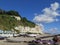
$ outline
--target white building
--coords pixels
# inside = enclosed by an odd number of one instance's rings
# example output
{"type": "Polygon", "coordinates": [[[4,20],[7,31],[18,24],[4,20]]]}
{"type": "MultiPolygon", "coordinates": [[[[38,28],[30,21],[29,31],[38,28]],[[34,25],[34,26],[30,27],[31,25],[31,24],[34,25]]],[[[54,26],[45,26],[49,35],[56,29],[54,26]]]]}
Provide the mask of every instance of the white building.
{"type": "Polygon", "coordinates": [[[13,36],[13,32],[11,31],[6,31],[0,30],[0,36],[5,37],[12,37],[13,36]]]}

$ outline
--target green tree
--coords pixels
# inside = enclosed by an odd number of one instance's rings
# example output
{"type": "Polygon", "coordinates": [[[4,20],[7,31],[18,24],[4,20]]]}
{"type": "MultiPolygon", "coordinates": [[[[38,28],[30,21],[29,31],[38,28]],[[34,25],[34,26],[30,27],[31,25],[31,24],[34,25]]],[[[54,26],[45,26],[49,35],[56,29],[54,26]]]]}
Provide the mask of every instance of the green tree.
{"type": "Polygon", "coordinates": [[[21,17],[17,11],[11,10],[5,13],[9,15],[20,16],[21,17]]]}
{"type": "Polygon", "coordinates": [[[6,14],[6,11],[1,9],[0,10],[0,14],[6,14]]]}

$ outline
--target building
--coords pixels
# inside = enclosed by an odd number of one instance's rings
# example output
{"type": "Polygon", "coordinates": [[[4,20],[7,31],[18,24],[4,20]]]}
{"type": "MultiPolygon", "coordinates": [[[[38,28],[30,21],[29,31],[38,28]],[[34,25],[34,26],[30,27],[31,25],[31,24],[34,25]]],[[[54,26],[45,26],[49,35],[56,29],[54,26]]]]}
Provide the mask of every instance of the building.
{"type": "Polygon", "coordinates": [[[13,32],[11,31],[6,31],[0,30],[0,36],[5,37],[12,37],[13,36],[13,32]]]}

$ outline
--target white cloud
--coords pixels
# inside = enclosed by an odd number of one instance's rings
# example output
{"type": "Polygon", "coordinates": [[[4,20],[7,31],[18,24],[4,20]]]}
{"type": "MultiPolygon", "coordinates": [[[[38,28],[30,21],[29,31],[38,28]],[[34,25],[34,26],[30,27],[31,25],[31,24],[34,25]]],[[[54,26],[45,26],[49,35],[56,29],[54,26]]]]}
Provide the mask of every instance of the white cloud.
{"type": "Polygon", "coordinates": [[[51,27],[50,32],[54,32],[52,34],[58,33],[59,29],[58,31],[58,28],[54,27],[56,28],[52,28],[51,27]]]}
{"type": "Polygon", "coordinates": [[[42,30],[43,32],[44,30],[44,25],[40,23],[37,23],[35,24],[39,25],[42,30]]]}
{"type": "Polygon", "coordinates": [[[34,13],[34,15],[39,15],[36,13],[34,13]]]}
{"type": "Polygon", "coordinates": [[[54,4],[51,4],[51,9],[55,11],[56,10],[59,8],[59,3],[55,2],[54,4]]]}
{"type": "Polygon", "coordinates": [[[55,2],[56,3],[51,4],[49,8],[45,8],[42,10],[43,14],[35,15],[34,19],[33,20],[34,22],[39,23],[41,22],[46,23],[50,23],[56,21],[60,21],[55,17],[60,16],[59,12],[58,11],[60,10],[56,10],[59,8],[59,3],[55,2]]]}
{"type": "Polygon", "coordinates": [[[42,29],[43,32],[44,28],[44,25],[40,23],[41,24],[39,24],[42,29]]]}
{"type": "Polygon", "coordinates": [[[58,28],[54,27],[47,30],[44,30],[44,32],[54,34],[58,34],[59,31],[58,28]]]}
{"type": "Polygon", "coordinates": [[[44,15],[41,15],[37,16],[34,17],[36,18],[32,19],[36,21],[34,22],[41,23],[39,22],[44,22],[48,23],[58,20],[53,18],[53,17],[46,16],[44,15]]]}

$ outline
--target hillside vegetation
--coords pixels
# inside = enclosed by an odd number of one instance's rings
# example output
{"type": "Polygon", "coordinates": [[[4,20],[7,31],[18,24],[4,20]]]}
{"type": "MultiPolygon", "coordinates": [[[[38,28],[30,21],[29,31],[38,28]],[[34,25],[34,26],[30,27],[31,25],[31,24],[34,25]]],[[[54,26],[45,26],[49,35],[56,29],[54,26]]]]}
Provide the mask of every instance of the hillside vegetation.
{"type": "Polygon", "coordinates": [[[35,23],[32,22],[28,20],[24,17],[21,17],[21,16],[18,12],[13,10],[7,11],[0,9],[0,30],[10,30],[15,28],[13,27],[21,26],[19,25],[24,26],[35,27],[35,23]],[[18,16],[22,19],[20,20],[18,20],[13,16],[18,16]]]}

